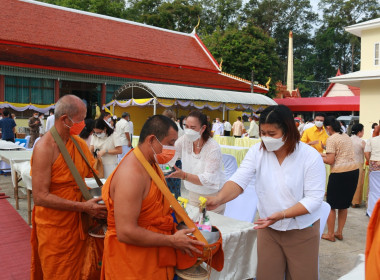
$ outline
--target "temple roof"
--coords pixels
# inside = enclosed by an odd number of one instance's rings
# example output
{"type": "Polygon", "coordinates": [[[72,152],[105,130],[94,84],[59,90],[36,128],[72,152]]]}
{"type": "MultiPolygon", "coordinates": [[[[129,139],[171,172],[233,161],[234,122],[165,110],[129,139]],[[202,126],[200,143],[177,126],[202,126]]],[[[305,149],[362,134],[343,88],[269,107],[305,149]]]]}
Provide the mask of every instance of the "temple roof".
{"type": "MultiPolygon", "coordinates": [[[[250,91],[250,85],[247,81],[236,79],[222,73],[217,62],[195,33],[185,33],[168,30],[121,19],[76,10],[30,0],[1,0],[0,19],[1,30],[0,35],[0,64],[18,66],[97,74],[163,82],[193,85],[208,87],[244,91],[250,91]]],[[[265,87],[255,86],[255,92],[268,92],[265,87]]]]}

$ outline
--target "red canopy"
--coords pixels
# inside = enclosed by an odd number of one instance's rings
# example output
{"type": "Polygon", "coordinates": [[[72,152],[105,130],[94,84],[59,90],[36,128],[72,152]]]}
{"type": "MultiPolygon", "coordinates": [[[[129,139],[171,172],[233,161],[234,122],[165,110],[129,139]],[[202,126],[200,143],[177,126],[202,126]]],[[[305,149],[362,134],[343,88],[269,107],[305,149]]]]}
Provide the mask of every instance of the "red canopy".
{"type": "Polygon", "coordinates": [[[294,112],[304,112],[321,111],[325,112],[332,111],[360,111],[360,96],[340,96],[338,97],[322,97],[300,98],[295,98],[273,99],[276,103],[285,105],[290,108],[294,112]]]}

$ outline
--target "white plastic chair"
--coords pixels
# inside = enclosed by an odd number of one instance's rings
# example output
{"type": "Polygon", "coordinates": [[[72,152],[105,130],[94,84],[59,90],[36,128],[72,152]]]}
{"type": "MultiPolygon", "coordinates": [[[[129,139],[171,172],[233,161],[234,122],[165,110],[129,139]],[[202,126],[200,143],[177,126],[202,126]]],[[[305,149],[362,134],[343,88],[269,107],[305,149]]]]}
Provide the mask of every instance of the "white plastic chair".
{"type": "Polygon", "coordinates": [[[371,216],[373,209],[378,199],[380,199],[380,171],[371,171],[369,175],[369,185],[368,204],[367,213],[370,217],[371,216]]]}
{"type": "Polygon", "coordinates": [[[35,141],[32,148],[33,150],[36,144],[40,139],[42,137],[38,137],[35,141]]]}
{"type": "Polygon", "coordinates": [[[254,178],[244,191],[243,193],[233,200],[227,203],[226,202],[226,207],[225,211],[224,216],[230,217],[239,220],[253,223],[256,214],[258,201],[254,184],[255,180],[254,178]]]}
{"type": "Polygon", "coordinates": [[[28,148],[29,143],[30,139],[30,135],[29,135],[25,137],[26,141],[25,147],[28,148]]]}
{"type": "Polygon", "coordinates": [[[224,168],[224,172],[226,181],[235,173],[238,167],[236,159],[234,156],[227,154],[222,154],[222,160],[224,168]]]}
{"type": "Polygon", "coordinates": [[[323,234],[326,223],[331,209],[331,207],[327,202],[323,201],[321,206],[320,209],[320,239],[322,235],[323,234]]]}

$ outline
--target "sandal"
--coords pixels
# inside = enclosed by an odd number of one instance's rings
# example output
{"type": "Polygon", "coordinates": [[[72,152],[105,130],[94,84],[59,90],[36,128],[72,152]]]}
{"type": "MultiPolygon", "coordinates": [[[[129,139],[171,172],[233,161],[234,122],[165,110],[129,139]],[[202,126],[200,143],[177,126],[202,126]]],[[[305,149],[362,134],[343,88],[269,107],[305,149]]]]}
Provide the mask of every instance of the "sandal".
{"type": "Polygon", "coordinates": [[[333,237],[335,236],[331,237],[327,234],[322,234],[322,237],[320,238],[333,242],[335,242],[335,237],[333,237]]]}
{"type": "Polygon", "coordinates": [[[336,238],[341,241],[342,239],[343,241],[343,235],[341,234],[334,233],[335,238],[336,238]]]}

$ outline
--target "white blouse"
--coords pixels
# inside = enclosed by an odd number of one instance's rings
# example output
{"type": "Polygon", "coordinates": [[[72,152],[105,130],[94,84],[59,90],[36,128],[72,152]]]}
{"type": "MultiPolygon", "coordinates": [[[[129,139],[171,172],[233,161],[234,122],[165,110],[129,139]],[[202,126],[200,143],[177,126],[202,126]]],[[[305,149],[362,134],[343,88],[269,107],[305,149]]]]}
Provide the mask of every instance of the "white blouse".
{"type": "Polygon", "coordinates": [[[325,192],[326,173],[324,164],[321,156],[315,149],[299,141],[294,152],[285,158],[281,165],[280,165],[274,152],[269,152],[261,148],[261,142],[250,148],[245,158],[236,172],[230,179],[244,189],[245,189],[253,178],[255,181],[255,187],[258,198],[258,210],[261,218],[266,218],[277,212],[285,210],[300,202],[310,213],[293,218],[287,218],[274,223],[270,227],[276,230],[283,231],[295,229],[302,229],[311,225],[320,218],[320,208],[325,192]]]}
{"type": "Polygon", "coordinates": [[[183,171],[188,173],[197,175],[202,183],[202,186],[193,184],[188,181],[184,181],[184,185],[187,190],[205,195],[215,193],[219,191],[225,182],[225,177],[222,168],[222,155],[220,145],[213,139],[210,137],[204,145],[199,154],[195,154],[193,150],[193,142],[189,141],[185,135],[177,140],[175,144],[176,150],[176,158],[181,158],[183,171]]]}
{"type": "MultiPolygon", "coordinates": [[[[110,150],[122,145],[121,144],[120,139],[116,133],[114,132],[109,136],[104,138],[100,138],[94,135],[91,139],[91,145],[94,146],[94,152],[96,149],[103,150],[110,150]]],[[[117,155],[110,154],[106,153],[106,154],[102,156],[102,159],[103,165],[112,164],[116,164],[118,163],[118,159],[117,155]]]]}

